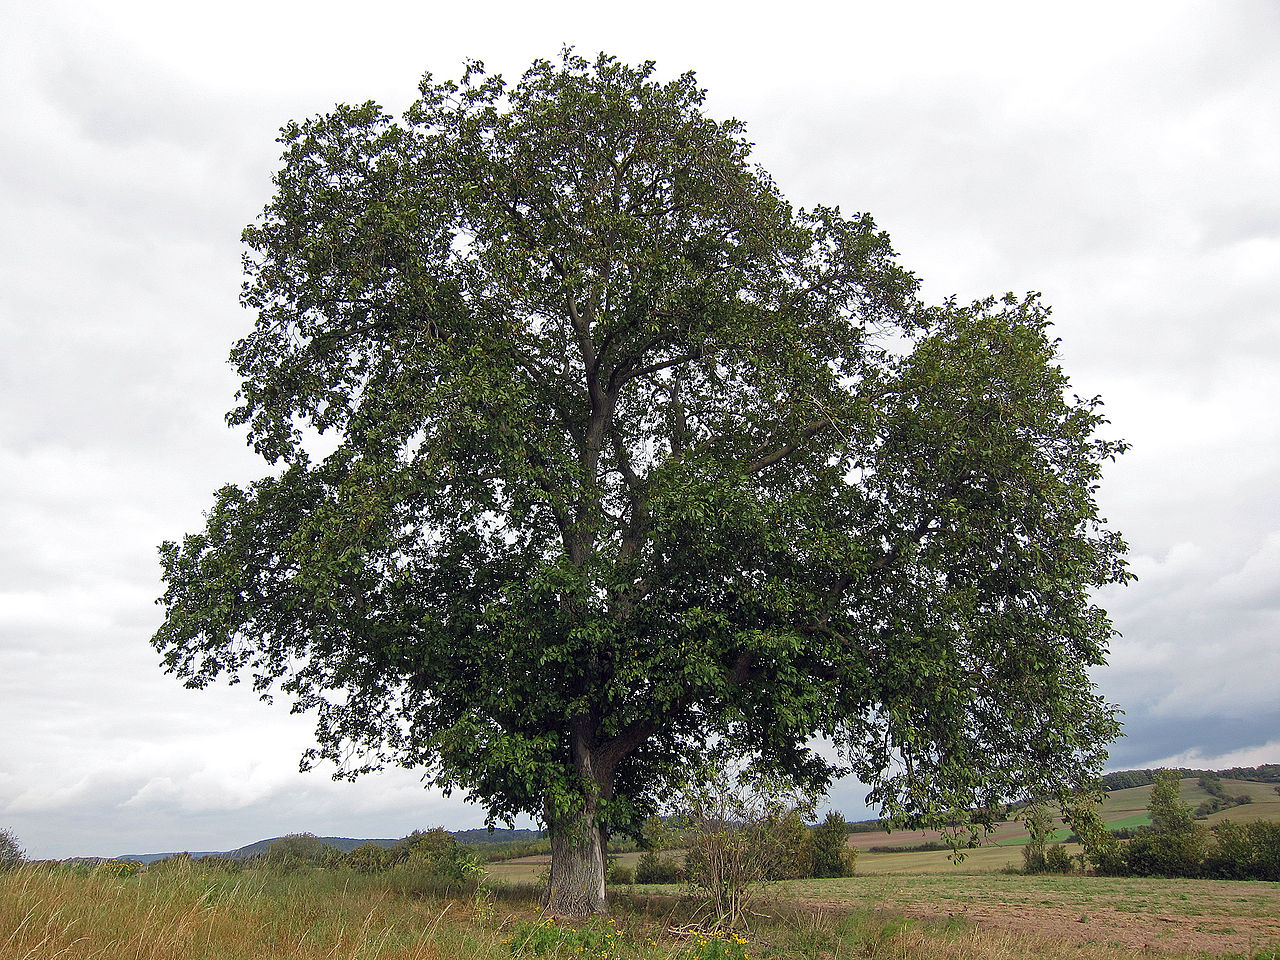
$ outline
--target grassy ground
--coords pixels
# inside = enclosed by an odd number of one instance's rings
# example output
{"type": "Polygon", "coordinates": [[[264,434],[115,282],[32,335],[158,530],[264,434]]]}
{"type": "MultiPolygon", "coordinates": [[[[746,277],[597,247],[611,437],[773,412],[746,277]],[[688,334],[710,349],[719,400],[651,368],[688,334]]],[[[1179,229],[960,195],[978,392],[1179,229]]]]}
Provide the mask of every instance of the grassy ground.
{"type": "MultiPolygon", "coordinates": [[[[198,861],[130,876],[97,870],[28,866],[0,874],[0,960],[437,960],[591,956],[599,960],[982,960],[1128,960],[1155,955],[1174,960],[1203,960],[1208,957],[1280,960],[1280,884],[1067,876],[1024,877],[999,871],[1021,864],[1021,825],[1011,824],[957,867],[941,852],[860,853],[854,879],[778,883],[754,904],[743,940],[698,940],[688,928],[705,920],[679,887],[620,887],[611,889],[612,917],[579,929],[548,926],[539,915],[534,883],[550,864],[547,856],[489,865],[489,880],[481,892],[447,897],[410,875],[311,870],[282,875],[259,869],[237,874],[202,869],[198,861]]],[[[1210,819],[1280,819],[1280,798],[1269,785],[1224,783],[1229,794],[1249,793],[1255,801],[1210,819]]],[[[1112,794],[1103,815],[1114,823],[1142,821],[1148,788],[1112,794]]],[[[1195,780],[1183,783],[1186,802],[1197,803],[1195,780]]],[[[633,867],[639,853],[618,858],[633,867]]],[[[850,839],[869,846],[865,834],[850,839]]]]}
{"type": "MultiPolygon", "coordinates": [[[[1164,886],[1152,881],[1095,881],[1090,878],[1025,878],[984,875],[807,881],[784,884],[753,908],[750,929],[731,939],[700,940],[686,929],[698,916],[686,900],[639,891],[615,894],[613,916],[581,927],[551,925],[540,919],[531,888],[505,888],[449,899],[346,872],[203,874],[198,867],[183,871],[153,871],[130,877],[32,867],[0,874],[0,957],[10,960],[432,960],[591,956],[601,960],[839,960],[850,957],[865,960],[1130,960],[1151,954],[1151,949],[1102,938],[1071,940],[984,922],[966,914],[965,904],[979,899],[1024,913],[1041,902],[1069,901],[1072,912],[1089,910],[1104,900],[1141,914],[1181,910],[1190,923],[1207,917],[1203,904],[1226,897],[1201,886],[1164,886]]],[[[1275,907],[1280,891],[1255,884],[1228,885],[1237,895],[1233,909],[1242,924],[1275,907]]],[[[1207,955],[1169,942],[1155,947],[1171,960],[1207,955]]],[[[1262,957],[1262,941],[1255,950],[1236,951],[1236,956],[1262,957]]]]}

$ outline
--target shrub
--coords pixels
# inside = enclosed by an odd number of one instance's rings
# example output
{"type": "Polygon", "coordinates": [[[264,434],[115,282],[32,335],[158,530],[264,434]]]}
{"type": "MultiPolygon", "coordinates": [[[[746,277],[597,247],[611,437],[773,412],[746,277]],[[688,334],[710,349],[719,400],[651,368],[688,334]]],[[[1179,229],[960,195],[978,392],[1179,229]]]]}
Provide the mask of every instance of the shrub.
{"type": "Polygon", "coordinates": [[[1046,851],[1049,837],[1053,831],[1053,816],[1047,807],[1037,802],[1029,805],[1024,814],[1024,819],[1029,835],[1029,840],[1022,850],[1025,873],[1042,873],[1047,870],[1046,851]]]}
{"type": "Polygon", "coordinates": [[[635,870],[635,883],[644,884],[683,883],[686,878],[686,867],[671,857],[662,857],[655,851],[650,850],[643,853],[635,870]]]}
{"type": "Polygon", "coordinates": [[[1192,828],[1178,834],[1147,833],[1139,835],[1129,842],[1124,852],[1130,875],[1156,877],[1195,877],[1202,872],[1207,843],[1207,832],[1202,825],[1193,824],[1192,828]]]}
{"type": "Polygon", "coordinates": [[[271,842],[262,858],[263,864],[282,872],[292,872],[307,866],[317,866],[324,862],[333,848],[313,834],[307,833],[285,835],[271,842]]]}
{"type": "Polygon", "coordinates": [[[767,860],[765,878],[771,880],[796,879],[810,878],[814,873],[814,843],[800,810],[793,808],[782,813],[772,815],[762,824],[767,860]]]}
{"type": "Polygon", "coordinates": [[[857,851],[848,846],[848,825],[843,815],[835,811],[830,811],[824,821],[813,830],[813,876],[819,878],[852,876],[855,872],[857,851]]]}
{"type": "Polygon", "coordinates": [[[1215,828],[1213,841],[1205,855],[1204,872],[1206,876],[1223,879],[1280,881],[1280,824],[1269,821],[1254,821],[1243,825],[1230,821],[1224,821],[1215,828]]]}
{"type": "MultiPolygon", "coordinates": [[[[789,781],[722,757],[709,760],[694,773],[680,800],[687,844],[686,869],[689,883],[718,927],[733,927],[743,921],[745,906],[767,880],[785,873],[793,875],[782,858],[803,856],[803,841],[808,839],[801,812],[813,807],[789,781]],[[782,827],[787,822],[798,822],[803,839],[790,827],[782,827]]],[[[812,853],[807,854],[812,870],[812,853]]]]}
{"type": "Polygon", "coordinates": [[[1073,872],[1074,864],[1072,857],[1063,844],[1055,843],[1048,847],[1044,857],[1044,869],[1046,873],[1061,874],[1067,874],[1073,872]]]}
{"type": "Polygon", "coordinates": [[[371,874],[386,870],[399,860],[407,858],[407,853],[370,842],[362,844],[345,854],[342,860],[342,864],[361,873],[371,874]]]}
{"type": "Polygon", "coordinates": [[[1086,856],[1093,865],[1097,873],[1104,876],[1128,876],[1129,870],[1125,847],[1113,838],[1110,842],[1103,841],[1091,848],[1086,850],[1086,856]]]}
{"type": "Polygon", "coordinates": [[[12,869],[25,861],[25,853],[13,831],[4,827],[0,832],[0,870],[12,869]]]}
{"type": "Polygon", "coordinates": [[[614,884],[628,885],[635,882],[635,870],[629,865],[620,863],[615,859],[611,859],[608,865],[607,876],[607,883],[614,884]]]}
{"type": "Polygon", "coordinates": [[[394,861],[388,872],[391,887],[415,895],[438,894],[477,888],[485,873],[476,854],[441,828],[436,828],[429,831],[415,831],[401,840],[392,851],[394,861]]]}

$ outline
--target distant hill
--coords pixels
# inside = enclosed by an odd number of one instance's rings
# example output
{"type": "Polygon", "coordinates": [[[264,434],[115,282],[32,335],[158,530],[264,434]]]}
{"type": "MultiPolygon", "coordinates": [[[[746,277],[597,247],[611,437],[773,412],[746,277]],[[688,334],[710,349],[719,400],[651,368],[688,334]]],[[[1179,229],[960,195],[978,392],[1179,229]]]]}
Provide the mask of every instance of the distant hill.
{"type": "Polygon", "coordinates": [[[546,836],[545,831],[525,829],[495,828],[491,830],[482,827],[460,831],[449,831],[459,842],[469,844],[529,842],[540,839],[546,836]]]}
{"type": "MultiPolygon", "coordinates": [[[[1217,770],[1178,768],[1181,778],[1197,778],[1210,775],[1226,780],[1272,783],[1280,783],[1280,764],[1267,764],[1256,767],[1240,767],[1217,770]]],[[[1102,779],[1103,786],[1109,791],[1113,791],[1151,785],[1154,781],[1155,769],[1141,769],[1121,771],[1105,774],[1102,779]]]]}
{"type": "MultiPolygon", "coordinates": [[[[321,842],[342,852],[349,852],[366,843],[371,843],[384,847],[392,847],[399,842],[398,839],[359,839],[336,837],[319,837],[321,842]]],[[[261,840],[222,854],[221,855],[237,859],[246,859],[266,853],[271,844],[282,837],[274,837],[261,840]]]]}
{"type": "MultiPolygon", "coordinates": [[[[457,831],[446,831],[461,843],[473,845],[525,842],[534,841],[545,836],[544,832],[530,829],[488,828],[481,827],[457,831]]],[[[190,856],[197,859],[209,856],[223,856],[238,859],[248,859],[265,853],[271,844],[282,837],[271,837],[228,851],[190,851],[190,856]]],[[[319,837],[320,841],[345,853],[369,842],[384,847],[393,847],[399,842],[399,838],[362,839],[339,837],[319,837]]],[[[168,853],[127,854],[113,859],[147,863],[177,855],[177,851],[168,853]]],[[[107,858],[75,858],[87,862],[97,861],[107,858]]]]}

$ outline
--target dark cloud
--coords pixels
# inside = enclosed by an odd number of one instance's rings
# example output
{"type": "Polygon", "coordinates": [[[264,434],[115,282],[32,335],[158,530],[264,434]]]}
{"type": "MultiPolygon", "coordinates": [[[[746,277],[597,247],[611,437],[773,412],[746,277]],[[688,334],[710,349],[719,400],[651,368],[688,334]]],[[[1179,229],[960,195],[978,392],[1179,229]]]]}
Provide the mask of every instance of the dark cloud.
{"type": "Polygon", "coordinates": [[[1220,769],[1233,766],[1251,766],[1277,762],[1280,749],[1280,707],[1258,711],[1249,717],[1156,718],[1137,713],[1125,720],[1126,736],[1115,743],[1111,751],[1109,769],[1145,769],[1171,765],[1208,769],[1220,769]]]}

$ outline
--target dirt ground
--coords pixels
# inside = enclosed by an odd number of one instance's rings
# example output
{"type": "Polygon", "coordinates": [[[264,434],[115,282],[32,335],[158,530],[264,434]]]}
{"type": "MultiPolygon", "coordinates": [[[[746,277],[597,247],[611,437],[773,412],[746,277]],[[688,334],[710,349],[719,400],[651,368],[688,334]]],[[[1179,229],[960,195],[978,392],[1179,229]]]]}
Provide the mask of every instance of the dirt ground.
{"type": "MultiPolygon", "coordinates": [[[[1038,903],[993,897],[980,897],[970,901],[930,902],[909,893],[899,898],[889,894],[879,899],[878,907],[926,920],[957,919],[975,924],[979,929],[1031,935],[1060,943],[1100,945],[1153,953],[1205,954],[1241,954],[1249,958],[1266,948],[1280,947],[1280,884],[1229,884],[1222,890],[1195,897],[1192,903],[1154,898],[1150,909],[1137,909],[1128,901],[1106,906],[1095,899],[1090,903],[1038,903]]],[[[849,900],[805,897],[803,902],[832,910],[849,909],[849,900]]]]}

